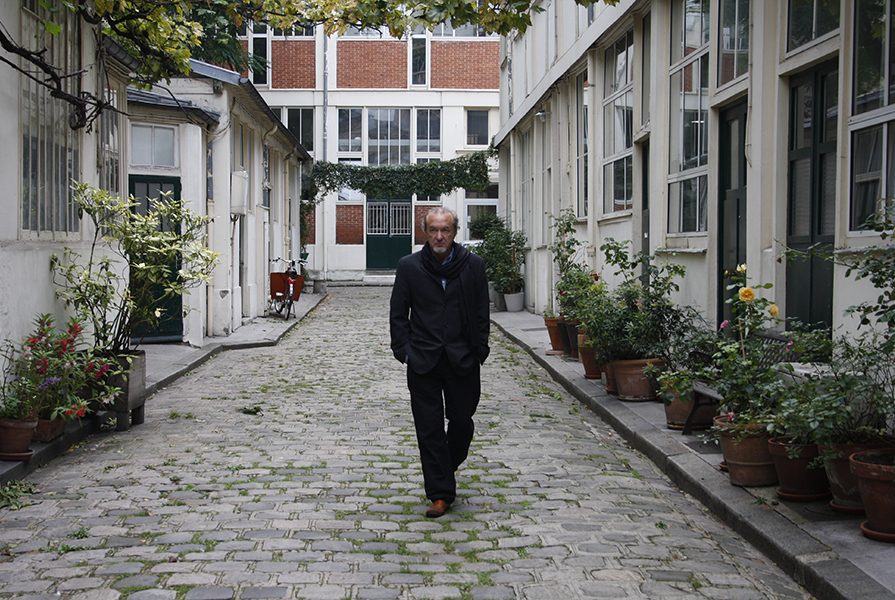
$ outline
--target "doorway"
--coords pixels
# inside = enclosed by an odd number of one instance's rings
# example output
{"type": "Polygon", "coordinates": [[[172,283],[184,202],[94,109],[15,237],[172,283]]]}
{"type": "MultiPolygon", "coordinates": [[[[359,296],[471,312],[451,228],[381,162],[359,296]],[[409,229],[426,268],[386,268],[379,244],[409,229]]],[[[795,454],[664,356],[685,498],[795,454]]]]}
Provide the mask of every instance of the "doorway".
{"type": "Polygon", "coordinates": [[[745,143],[746,129],[747,103],[744,101],[720,113],[719,200],[719,254],[717,280],[718,286],[717,298],[718,302],[718,323],[731,318],[731,305],[726,302],[730,295],[727,288],[732,282],[727,273],[735,273],[737,266],[746,262],[746,203],[747,193],[745,143]]]}
{"type": "Polygon", "coordinates": [[[373,200],[366,203],[366,266],[368,270],[394,270],[400,258],[410,253],[412,249],[411,237],[413,232],[412,203],[408,200],[373,200]]]}

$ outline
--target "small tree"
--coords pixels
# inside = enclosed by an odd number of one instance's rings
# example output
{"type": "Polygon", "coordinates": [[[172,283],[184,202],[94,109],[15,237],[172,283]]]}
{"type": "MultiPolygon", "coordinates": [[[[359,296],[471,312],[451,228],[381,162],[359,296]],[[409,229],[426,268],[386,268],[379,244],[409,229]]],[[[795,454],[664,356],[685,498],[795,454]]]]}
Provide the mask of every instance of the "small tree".
{"type": "Polygon", "coordinates": [[[74,198],[81,214],[87,216],[93,225],[93,235],[86,255],[66,247],[61,258],[54,254],[51,259],[54,281],[59,287],[57,295],[92,327],[95,350],[116,356],[131,348],[132,335],[136,327],[154,327],[163,315],[162,306],[166,299],[183,294],[185,290],[208,280],[218,255],[206,247],[206,228],[211,218],[198,215],[183,206],[181,201],[166,194],[151,200],[147,214],[137,212],[137,200],[132,197],[127,199],[82,183],[75,183],[74,198]]]}

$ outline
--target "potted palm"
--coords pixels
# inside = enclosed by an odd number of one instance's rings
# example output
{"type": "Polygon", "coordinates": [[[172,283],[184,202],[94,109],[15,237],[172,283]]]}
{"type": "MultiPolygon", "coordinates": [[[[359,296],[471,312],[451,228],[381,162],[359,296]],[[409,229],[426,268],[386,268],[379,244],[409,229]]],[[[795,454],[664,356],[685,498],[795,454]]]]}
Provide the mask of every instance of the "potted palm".
{"type": "Polygon", "coordinates": [[[192,213],[180,200],[165,194],[149,201],[149,210],[141,214],[136,198],[124,198],[82,183],[75,183],[74,198],[81,213],[90,220],[92,237],[85,253],[66,247],[61,257],[53,255],[51,264],[59,298],[90,326],[95,354],[120,363],[119,377],[110,382],[122,390],[115,406],[119,429],[126,429],[132,416],[136,424],[142,421],[145,386],[145,356],[137,348],[140,342],[135,332],[154,327],[164,315],[163,305],[169,298],[181,296],[188,288],[207,281],[218,255],[206,246],[206,232],[210,218],[192,213]]]}

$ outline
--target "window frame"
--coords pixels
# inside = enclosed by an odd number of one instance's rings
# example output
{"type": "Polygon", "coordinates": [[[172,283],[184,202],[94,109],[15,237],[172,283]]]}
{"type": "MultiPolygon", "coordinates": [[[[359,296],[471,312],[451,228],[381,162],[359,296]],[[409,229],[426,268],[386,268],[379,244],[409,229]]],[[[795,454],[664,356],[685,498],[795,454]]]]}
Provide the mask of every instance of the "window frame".
{"type": "Polygon", "coordinates": [[[431,70],[430,66],[431,52],[429,40],[429,36],[424,33],[411,35],[408,41],[408,85],[412,88],[424,88],[430,85],[431,70]],[[421,82],[415,81],[416,73],[414,70],[414,57],[416,49],[415,44],[422,41],[423,57],[423,68],[422,73],[423,77],[421,82]]]}
{"type": "Polygon", "coordinates": [[[337,153],[341,156],[362,157],[364,153],[365,129],[365,122],[364,107],[337,107],[337,153]],[[343,111],[348,111],[348,133],[350,137],[346,138],[342,138],[342,122],[340,116],[343,111]],[[351,136],[354,132],[352,125],[353,118],[352,111],[357,111],[359,129],[357,138],[351,136]],[[347,141],[348,145],[348,149],[342,149],[341,145],[343,140],[347,141]],[[357,141],[359,147],[353,148],[353,142],[357,141]]]}
{"type": "Polygon", "coordinates": [[[271,86],[271,54],[272,50],[271,45],[271,28],[266,24],[261,24],[264,28],[264,32],[256,32],[255,27],[253,22],[248,22],[246,32],[247,50],[250,55],[255,55],[255,41],[263,38],[265,46],[265,56],[266,66],[263,77],[264,81],[256,81],[256,77],[260,77],[260,73],[249,68],[249,78],[253,85],[270,88],[271,86]]]}
{"type": "Polygon", "coordinates": [[[442,109],[431,107],[418,107],[414,109],[415,117],[413,121],[416,128],[413,147],[415,155],[434,156],[441,157],[443,148],[442,141],[442,109]],[[431,136],[432,122],[432,113],[438,113],[438,134],[436,139],[431,136]],[[420,130],[420,118],[423,113],[426,113],[427,137],[421,137],[420,130]],[[420,149],[420,142],[425,142],[427,149],[420,149]],[[433,148],[433,142],[437,142],[437,147],[433,148]]]}
{"type": "Polygon", "coordinates": [[[131,121],[129,139],[130,143],[129,154],[129,166],[138,169],[145,169],[171,171],[177,171],[180,167],[179,144],[178,126],[160,125],[139,121],[131,121]],[[155,162],[156,148],[156,132],[160,130],[170,131],[172,135],[172,160],[173,164],[169,165],[165,164],[158,164],[155,162]],[[151,158],[149,163],[142,163],[134,162],[138,155],[134,150],[133,144],[138,138],[134,131],[137,129],[148,129],[151,131],[150,140],[150,154],[151,158]]]}
{"type": "Polygon", "coordinates": [[[466,119],[465,120],[466,134],[465,138],[467,147],[485,147],[489,145],[490,141],[490,110],[487,108],[471,108],[467,107],[465,110],[466,119]],[[485,143],[476,143],[470,142],[470,118],[473,113],[484,113],[485,117],[485,143]]]}
{"type": "Polygon", "coordinates": [[[465,241],[478,242],[482,242],[481,238],[471,238],[469,235],[469,224],[471,220],[469,210],[472,207],[481,206],[494,208],[495,215],[498,215],[499,199],[499,182],[490,182],[486,191],[490,191],[493,187],[495,193],[486,197],[475,197],[471,198],[468,196],[469,191],[464,189],[463,214],[465,221],[465,241]]]}
{"type": "Polygon", "coordinates": [[[412,164],[413,158],[412,152],[413,148],[412,123],[411,118],[413,111],[408,107],[366,107],[366,151],[364,155],[367,165],[374,166],[412,164]],[[395,111],[397,119],[397,137],[392,137],[392,121],[390,118],[384,132],[379,117],[383,112],[395,111]],[[407,123],[406,154],[407,160],[403,161],[402,148],[405,144],[402,136],[402,117],[406,113],[407,123]],[[371,122],[375,117],[379,125],[376,132],[377,137],[373,137],[371,122]],[[393,141],[398,141],[395,148],[397,160],[392,160],[393,141]],[[386,162],[381,161],[382,148],[386,148],[386,162]],[[371,161],[375,147],[377,162],[371,161]],[[386,137],[380,137],[382,133],[386,133],[386,137]]]}
{"type": "MultiPolygon", "coordinates": [[[[817,26],[818,2],[821,0],[812,0],[813,11],[812,12],[812,33],[810,38],[798,45],[791,45],[792,40],[791,27],[792,24],[793,0],[787,0],[786,11],[786,23],[783,30],[785,35],[784,44],[786,54],[794,53],[812,46],[837,34],[840,28],[838,25],[829,30],[819,34],[817,32],[817,26]]],[[[840,12],[835,20],[837,23],[841,23],[841,7],[838,1],[835,5],[840,12]]]]}
{"type": "Polygon", "coordinates": [[[723,88],[745,78],[749,71],[749,54],[751,50],[750,38],[751,12],[752,0],[734,0],[733,34],[729,39],[734,41],[732,50],[724,50],[724,20],[725,14],[723,10],[724,5],[723,0],[719,3],[718,18],[717,64],[717,88],[723,88]],[[739,35],[740,30],[745,31],[746,49],[745,47],[746,59],[744,69],[741,73],[737,71],[739,55],[744,50],[739,46],[742,39],[739,35]],[[723,67],[723,62],[726,55],[733,58],[733,75],[727,79],[723,79],[724,72],[723,67]],[[745,27],[741,29],[741,9],[743,3],[747,4],[745,14],[745,27]]]}
{"type": "Polygon", "coordinates": [[[314,107],[294,106],[290,107],[284,107],[286,119],[284,123],[289,131],[293,134],[307,152],[313,155],[315,143],[315,127],[316,112],[314,107]],[[292,122],[293,112],[297,112],[299,121],[297,130],[293,130],[293,124],[292,122]],[[310,114],[309,132],[306,131],[306,114],[310,114]],[[311,143],[310,147],[304,144],[307,135],[311,143]]]}
{"type": "Polygon", "coordinates": [[[676,59],[673,51],[668,69],[669,91],[667,104],[669,120],[669,148],[677,147],[677,152],[670,151],[667,167],[667,215],[666,232],[670,236],[706,235],[708,230],[708,202],[707,195],[709,170],[708,149],[710,106],[709,76],[711,68],[710,37],[704,29],[712,20],[710,3],[701,4],[704,10],[700,17],[702,44],[688,52],[686,44],[688,32],[686,24],[687,12],[681,9],[687,0],[675,0],[672,10],[672,16],[680,12],[681,21],[679,25],[672,24],[672,32],[679,26],[681,37],[679,41],[671,37],[672,50],[678,42],[681,56],[676,59]],[[685,99],[686,73],[689,68],[699,75],[698,104],[701,121],[696,132],[697,144],[696,165],[686,166],[684,162],[685,121],[687,112],[685,99]],[[684,187],[691,182],[696,185],[696,229],[682,228],[684,211],[682,205],[671,207],[675,198],[682,202],[684,195],[684,187]],[[700,211],[700,199],[704,197],[699,191],[706,188],[705,202],[700,211]],[[679,76],[680,84],[675,93],[671,84],[679,76]],[[672,228],[672,217],[680,214],[676,228],[672,228]],[[678,100],[678,117],[673,114],[676,96],[678,100]],[[677,163],[673,168],[672,161],[677,157],[677,163]],[[673,139],[676,134],[680,139],[673,139]]]}
{"type": "Polygon", "coordinates": [[[624,32],[614,38],[614,41],[603,49],[603,95],[600,106],[603,124],[602,131],[601,150],[602,195],[603,201],[601,210],[604,216],[612,215],[632,210],[633,204],[634,103],[635,63],[637,59],[634,43],[634,33],[633,26],[629,25],[624,32]],[[607,123],[606,115],[608,111],[616,107],[617,101],[627,102],[629,96],[631,102],[627,105],[628,113],[624,118],[622,132],[626,144],[620,150],[613,134],[611,150],[607,145],[607,135],[615,130],[607,123]],[[617,163],[622,166],[624,189],[631,192],[619,201],[615,196],[616,182],[615,173],[617,163]],[[622,83],[618,83],[619,59],[624,56],[624,79],[622,83]],[[617,74],[610,83],[611,72],[617,74]],[[614,193],[606,193],[610,186],[614,193]],[[611,183],[607,171],[612,173],[611,183]],[[612,59],[610,63],[610,52],[612,59]]]}
{"type": "Polygon", "coordinates": [[[588,159],[589,155],[589,120],[588,100],[590,87],[587,78],[587,69],[575,74],[576,106],[576,137],[575,154],[576,176],[576,215],[580,218],[587,218],[589,210],[589,198],[590,192],[588,179],[589,175],[588,159]]]}

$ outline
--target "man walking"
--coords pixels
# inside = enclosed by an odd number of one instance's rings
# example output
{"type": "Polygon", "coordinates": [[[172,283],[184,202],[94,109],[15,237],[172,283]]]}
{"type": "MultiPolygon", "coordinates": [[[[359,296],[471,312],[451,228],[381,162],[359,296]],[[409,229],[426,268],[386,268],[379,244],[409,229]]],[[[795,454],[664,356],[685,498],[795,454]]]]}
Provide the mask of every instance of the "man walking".
{"type": "Polygon", "coordinates": [[[426,512],[426,517],[437,518],[447,511],[456,496],[455,471],[466,459],[474,430],[473,417],[480,399],[480,368],[489,354],[488,338],[490,324],[487,285],[483,260],[454,241],[458,228],[457,214],[443,207],[435,207],[426,214],[422,224],[428,240],[420,251],[402,258],[398,264],[390,302],[390,323],[391,347],[396,359],[407,365],[407,379],[421,460],[426,495],[432,503],[426,512]],[[445,431],[445,415],[449,423],[445,431]]]}

